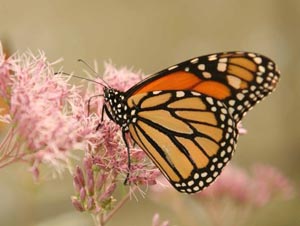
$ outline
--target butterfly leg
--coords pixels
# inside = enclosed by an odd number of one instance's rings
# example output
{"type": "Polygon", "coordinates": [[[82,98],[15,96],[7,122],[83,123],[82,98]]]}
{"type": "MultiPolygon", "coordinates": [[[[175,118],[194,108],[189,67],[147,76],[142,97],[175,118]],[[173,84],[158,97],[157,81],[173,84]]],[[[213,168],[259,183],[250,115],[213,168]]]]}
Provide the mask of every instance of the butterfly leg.
{"type": "Polygon", "coordinates": [[[103,96],[103,94],[99,94],[97,95],[96,95],[89,97],[87,105],[88,107],[87,111],[88,115],[87,113],[88,117],[90,114],[90,109],[91,101],[93,98],[103,96]]]}
{"type": "MultiPolygon", "coordinates": [[[[111,120],[115,121],[114,120],[111,114],[106,105],[103,105],[101,116],[101,122],[103,122],[104,118],[104,112],[111,120]]],[[[96,131],[100,128],[102,124],[100,122],[96,128],[96,131]]]]}
{"type": "Polygon", "coordinates": [[[122,131],[122,135],[126,148],[128,156],[128,170],[125,181],[124,180],[124,185],[128,185],[128,181],[130,176],[131,163],[130,156],[130,151],[128,142],[126,138],[126,132],[122,131]]]}

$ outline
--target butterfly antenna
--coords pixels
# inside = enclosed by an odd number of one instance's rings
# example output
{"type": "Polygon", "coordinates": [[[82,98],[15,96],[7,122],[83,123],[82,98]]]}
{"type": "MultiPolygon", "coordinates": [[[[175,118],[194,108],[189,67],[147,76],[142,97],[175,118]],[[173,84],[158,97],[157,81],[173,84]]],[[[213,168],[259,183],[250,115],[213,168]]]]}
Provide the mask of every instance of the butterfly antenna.
{"type": "Polygon", "coordinates": [[[95,70],[95,69],[92,68],[87,62],[82,59],[78,59],[77,61],[84,64],[87,68],[89,68],[95,75],[99,75],[98,74],[95,70]]]}
{"type": "MultiPolygon", "coordinates": [[[[86,62],[82,59],[78,59],[78,62],[83,63],[88,69],[94,73],[94,75],[99,76],[99,74],[94,70],[96,69],[94,69],[86,62]]],[[[103,83],[104,83],[106,87],[110,87],[109,86],[105,81],[101,79],[103,83]]]]}
{"type": "Polygon", "coordinates": [[[108,87],[109,86],[105,83],[98,82],[92,79],[90,79],[83,77],[72,74],[71,74],[64,72],[57,72],[53,74],[62,74],[77,78],[85,80],[92,82],[93,82],[100,85],[104,87],[108,87]]]}

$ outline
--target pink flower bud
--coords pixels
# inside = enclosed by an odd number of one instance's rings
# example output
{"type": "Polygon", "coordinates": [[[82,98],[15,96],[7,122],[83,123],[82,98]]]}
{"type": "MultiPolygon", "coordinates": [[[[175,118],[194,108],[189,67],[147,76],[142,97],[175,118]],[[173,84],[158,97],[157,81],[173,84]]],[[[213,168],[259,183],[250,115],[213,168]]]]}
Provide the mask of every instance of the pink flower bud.
{"type": "Polygon", "coordinates": [[[109,198],[115,190],[116,188],[116,183],[112,183],[99,198],[99,200],[100,202],[109,198]]]}
{"type": "Polygon", "coordinates": [[[78,197],[73,196],[72,198],[71,196],[71,201],[73,205],[75,208],[76,209],[81,212],[83,212],[85,210],[81,203],[77,198],[78,197]]]}
{"type": "Polygon", "coordinates": [[[89,196],[87,202],[87,210],[89,210],[89,211],[94,209],[95,207],[95,203],[94,198],[89,196]]]}
{"type": "Polygon", "coordinates": [[[81,187],[82,189],[82,184],[80,182],[77,176],[73,176],[73,185],[76,193],[80,193],[81,187]]]}
{"type": "Polygon", "coordinates": [[[84,187],[82,187],[80,191],[80,198],[82,202],[84,202],[86,197],[86,191],[84,187]]]}
{"type": "Polygon", "coordinates": [[[85,182],[83,173],[80,167],[78,165],[76,168],[76,175],[78,179],[78,181],[83,188],[85,186],[85,182]]]}
{"type": "Polygon", "coordinates": [[[112,183],[107,189],[105,192],[109,198],[109,195],[110,197],[115,190],[116,188],[116,183],[112,183]]]}
{"type": "Polygon", "coordinates": [[[94,180],[95,179],[91,178],[89,179],[88,179],[87,183],[87,187],[88,193],[90,196],[94,195],[94,180]]]}
{"type": "Polygon", "coordinates": [[[95,186],[96,190],[100,190],[105,182],[107,178],[107,174],[99,174],[96,181],[96,185],[95,186]]]}
{"type": "Polygon", "coordinates": [[[84,166],[86,171],[91,170],[93,165],[93,161],[91,157],[85,157],[83,161],[84,166]]]}
{"type": "Polygon", "coordinates": [[[94,174],[92,169],[86,169],[86,173],[87,181],[89,180],[93,180],[94,178],[94,174]]]}

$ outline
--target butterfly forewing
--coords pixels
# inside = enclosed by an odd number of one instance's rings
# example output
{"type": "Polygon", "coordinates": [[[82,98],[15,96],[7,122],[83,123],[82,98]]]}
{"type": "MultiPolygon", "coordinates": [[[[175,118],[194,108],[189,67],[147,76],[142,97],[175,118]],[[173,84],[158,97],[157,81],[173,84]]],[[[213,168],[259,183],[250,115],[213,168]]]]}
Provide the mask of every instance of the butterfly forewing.
{"type": "Polygon", "coordinates": [[[212,97],[192,91],[163,91],[161,92],[151,92],[134,95],[128,99],[128,106],[134,109],[134,113],[132,116],[132,122],[129,126],[129,131],[136,143],[144,150],[174,187],[181,192],[191,193],[200,191],[214,181],[231,157],[235,147],[238,134],[235,121],[229,113],[227,106],[220,101],[212,97]]]}
{"type": "Polygon", "coordinates": [[[268,58],[259,54],[246,52],[229,52],[227,53],[218,53],[194,58],[168,68],[152,76],[133,87],[125,94],[129,97],[138,94],[161,90],[188,90],[198,92],[222,101],[227,105],[230,112],[236,121],[240,121],[247,111],[253,107],[258,102],[275,89],[279,78],[279,73],[274,62],[268,58]]]}

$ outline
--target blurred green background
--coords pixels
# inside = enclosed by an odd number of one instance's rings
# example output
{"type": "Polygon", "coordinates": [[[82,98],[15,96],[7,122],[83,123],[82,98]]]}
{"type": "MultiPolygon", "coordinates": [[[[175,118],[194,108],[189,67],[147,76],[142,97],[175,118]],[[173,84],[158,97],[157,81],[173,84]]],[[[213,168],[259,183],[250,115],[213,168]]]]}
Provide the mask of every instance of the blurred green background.
{"type": "MultiPolygon", "coordinates": [[[[296,190],[299,191],[300,149],[300,125],[299,120],[300,98],[300,0],[263,0],[242,1],[234,0],[215,0],[211,1],[197,0],[182,1],[170,0],[163,1],[113,0],[70,1],[62,0],[43,1],[39,0],[16,1],[12,0],[8,1],[0,0],[0,39],[10,52],[43,49],[51,62],[63,56],[64,71],[82,73],[83,65],[76,62],[79,57],[91,64],[96,59],[100,66],[100,74],[103,69],[102,62],[110,59],[118,66],[128,66],[137,70],[141,69],[147,75],[176,63],[197,56],[222,51],[241,50],[258,52],[270,57],[279,65],[282,75],[277,91],[255,108],[244,120],[244,125],[248,130],[249,134],[240,138],[237,152],[233,159],[234,163],[246,168],[257,162],[272,164],[280,169],[295,182],[296,190]]],[[[93,225],[89,215],[76,212],[70,203],[70,196],[72,192],[72,182],[68,176],[56,180],[44,181],[39,184],[34,184],[26,165],[18,164],[0,170],[0,225],[44,226],[93,225]]],[[[151,218],[155,212],[160,212],[163,219],[169,219],[173,225],[184,225],[168,209],[166,204],[161,205],[140,197],[139,202],[133,200],[115,216],[110,225],[151,225],[151,218]]],[[[299,196],[291,201],[270,205],[253,215],[247,225],[300,225],[300,207],[299,196]]]]}

